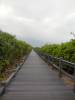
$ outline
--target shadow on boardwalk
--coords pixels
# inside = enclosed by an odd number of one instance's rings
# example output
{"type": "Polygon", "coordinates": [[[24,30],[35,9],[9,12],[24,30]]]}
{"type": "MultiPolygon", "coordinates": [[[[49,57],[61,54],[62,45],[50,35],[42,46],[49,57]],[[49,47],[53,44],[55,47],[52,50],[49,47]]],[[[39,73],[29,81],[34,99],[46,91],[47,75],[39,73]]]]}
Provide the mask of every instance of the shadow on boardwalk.
{"type": "Polygon", "coordinates": [[[20,71],[18,72],[17,76],[13,79],[11,83],[7,88],[5,93],[1,98],[0,100],[75,100],[75,95],[71,89],[66,86],[65,85],[63,81],[58,77],[57,73],[51,70],[50,72],[49,69],[49,68],[47,64],[33,51],[32,51],[27,60],[20,71]]]}

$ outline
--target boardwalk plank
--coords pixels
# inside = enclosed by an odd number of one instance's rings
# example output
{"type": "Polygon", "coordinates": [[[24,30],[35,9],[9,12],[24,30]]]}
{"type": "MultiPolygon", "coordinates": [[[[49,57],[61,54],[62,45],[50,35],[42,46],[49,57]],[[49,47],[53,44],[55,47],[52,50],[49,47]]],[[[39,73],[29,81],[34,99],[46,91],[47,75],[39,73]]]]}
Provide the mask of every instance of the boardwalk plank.
{"type": "Polygon", "coordinates": [[[27,60],[20,71],[18,72],[17,76],[13,79],[11,83],[7,88],[6,92],[2,98],[0,100],[75,100],[75,95],[71,89],[65,85],[63,81],[59,78],[57,72],[50,70],[49,71],[49,66],[33,51],[32,51],[27,60]]]}

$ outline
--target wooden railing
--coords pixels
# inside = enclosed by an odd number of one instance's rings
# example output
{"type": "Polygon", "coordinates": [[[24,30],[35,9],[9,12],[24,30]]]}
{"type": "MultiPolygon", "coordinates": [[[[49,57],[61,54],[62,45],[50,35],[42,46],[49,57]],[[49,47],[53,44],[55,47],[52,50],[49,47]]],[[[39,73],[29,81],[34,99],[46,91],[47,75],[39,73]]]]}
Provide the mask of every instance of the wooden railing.
{"type": "Polygon", "coordinates": [[[45,60],[45,61],[53,66],[52,68],[56,67],[55,68],[59,71],[59,77],[63,76],[61,75],[64,74],[69,77],[74,81],[73,91],[75,92],[75,63],[73,63],[69,62],[65,60],[64,61],[62,57],[59,58],[51,56],[51,55],[40,52],[36,51],[39,56],[45,60]]]}

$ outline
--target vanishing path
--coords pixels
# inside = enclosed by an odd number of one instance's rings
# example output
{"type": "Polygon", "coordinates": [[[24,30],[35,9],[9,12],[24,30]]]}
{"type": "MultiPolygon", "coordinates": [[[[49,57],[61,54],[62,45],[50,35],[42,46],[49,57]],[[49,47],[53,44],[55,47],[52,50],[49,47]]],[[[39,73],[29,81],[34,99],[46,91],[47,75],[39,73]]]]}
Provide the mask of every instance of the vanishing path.
{"type": "Polygon", "coordinates": [[[49,66],[33,51],[32,51],[25,63],[21,69],[18,73],[16,77],[12,80],[11,84],[7,87],[7,89],[5,93],[0,100],[75,100],[75,95],[72,90],[70,90],[58,76],[58,75],[55,71],[49,70],[49,66]]]}

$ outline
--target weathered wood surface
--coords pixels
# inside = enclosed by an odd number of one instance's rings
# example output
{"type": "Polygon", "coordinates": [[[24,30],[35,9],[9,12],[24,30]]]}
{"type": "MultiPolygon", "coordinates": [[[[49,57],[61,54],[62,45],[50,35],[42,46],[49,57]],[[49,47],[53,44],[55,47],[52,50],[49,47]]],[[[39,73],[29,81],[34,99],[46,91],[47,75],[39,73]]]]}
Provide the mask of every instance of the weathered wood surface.
{"type": "Polygon", "coordinates": [[[75,100],[75,95],[71,89],[65,85],[63,81],[58,77],[58,73],[54,71],[50,70],[49,71],[49,66],[33,51],[32,51],[27,60],[21,69],[18,73],[16,77],[12,80],[11,84],[7,87],[7,89],[5,93],[0,99],[1,100],[75,100]]]}

